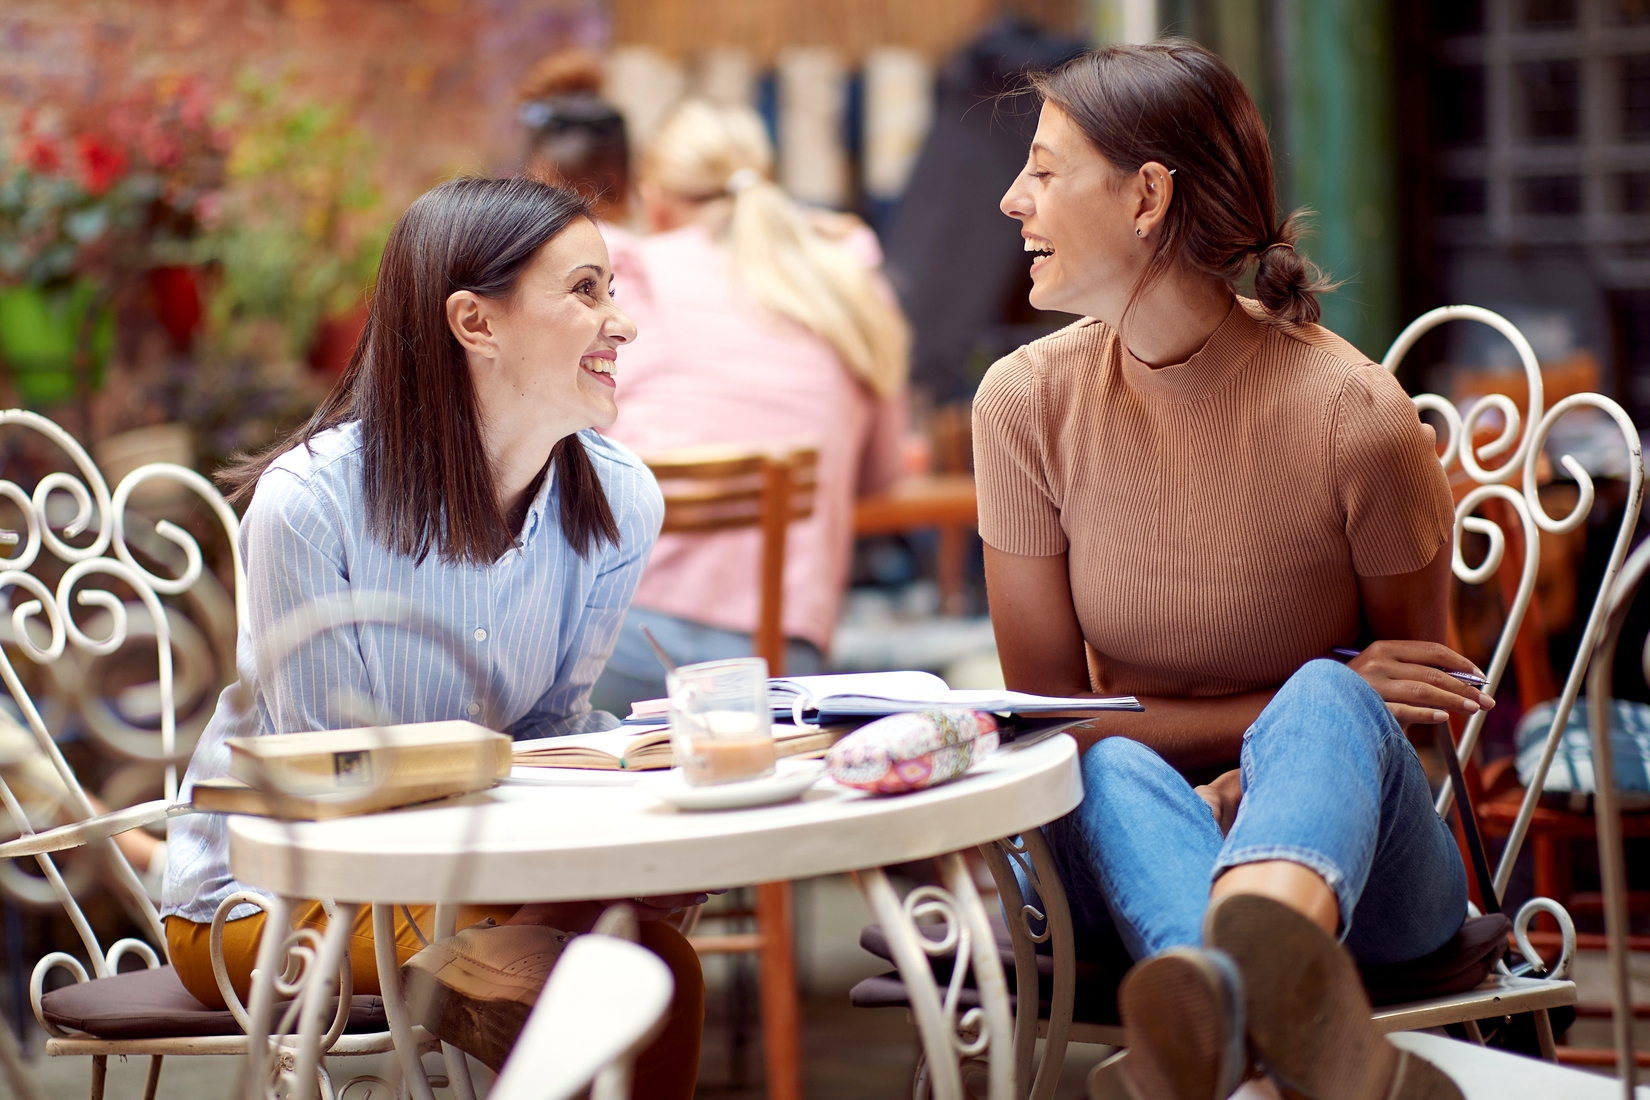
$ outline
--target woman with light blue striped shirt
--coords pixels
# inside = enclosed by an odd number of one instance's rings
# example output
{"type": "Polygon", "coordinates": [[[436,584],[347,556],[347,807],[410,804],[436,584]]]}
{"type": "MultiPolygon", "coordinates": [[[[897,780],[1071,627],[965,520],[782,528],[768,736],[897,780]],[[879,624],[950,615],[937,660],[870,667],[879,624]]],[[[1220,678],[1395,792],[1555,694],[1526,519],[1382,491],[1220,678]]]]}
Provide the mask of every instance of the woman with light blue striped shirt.
{"type": "MultiPolygon", "coordinates": [[[[256,685],[249,708],[228,688],[191,761],[184,785],[228,774],[227,737],[467,718],[522,737],[609,728],[615,720],[587,703],[660,529],[663,501],[649,471],[633,454],[596,433],[614,422],[617,349],[635,337],[635,327],[612,300],[610,258],[585,201],[570,191],[526,180],[459,179],[425,194],[400,218],[386,246],[368,323],[344,376],[304,429],[268,452],[243,460],[220,477],[245,510],[240,536],[250,598],[236,653],[244,681],[256,685]],[[412,612],[408,622],[359,621],[315,635],[273,669],[255,658],[254,644],[290,615],[320,600],[364,605],[389,599],[412,612]]],[[[206,1005],[223,1007],[207,950],[210,923],[218,904],[242,886],[231,878],[224,817],[200,814],[173,822],[163,903],[171,961],[186,988],[206,1005]]],[[[696,1072],[704,993],[697,957],[673,927],[644,920],[643,941],[672,965],[678,992],[665,1031],[637,1062],[636,1096],[691,1097],[696,1072]]],[[[466,909],[459,928],[492,922],[544,931],[584,932],[602,906],[594,903],[466,909]]],[[[224,952],[234,987],[244,1000],[265,914],[250,905],[238,907],[225,927],[224,952]]],[[[498,1068],[518,1028],[505,1024],[480,1035],[442,1035],[498,1068]]],[[[356,992],[379,991],[366,911],[350,943],[356,992]]],[[[641,915],[660,918],[694,897],[647,898],[641,915]]],[[[318,903],[300,907],[294,924],[324,929],[326,917],[318,903]]],[[[396,944],[403,963],[422,946],[401,920],[396,944]]],[[[519,1026],[536,988],[500,1011],[519,1026]]],[[[486,949],[486,927],[461,933],[486,949]]],[[[428,936],[430,912],[411,911],[428,936]]]]}

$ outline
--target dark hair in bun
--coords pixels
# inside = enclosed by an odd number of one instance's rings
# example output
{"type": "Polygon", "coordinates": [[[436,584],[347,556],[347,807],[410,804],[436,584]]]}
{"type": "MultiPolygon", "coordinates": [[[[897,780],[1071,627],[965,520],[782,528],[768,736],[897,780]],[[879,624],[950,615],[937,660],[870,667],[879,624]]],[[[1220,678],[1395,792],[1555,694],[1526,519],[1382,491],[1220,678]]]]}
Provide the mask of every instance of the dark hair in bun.
{"type": "Polygon", "coordinates": [[[1154,160],[1173,170],[1175,195],[1157,238],[1157,248],[1134,291],[1135,297],[1179,261],[1214,276],[1235,289],[1253,261],[1258,264],[1253,285],[1260,304],[1275,321],[1317,323],[1321,312],[1315,294],[1334,288],[1321,271],[1295,249],[1304,211],[1279,221],[1270,145],[1260,113],[1239,78],[1217,55],[1190,41],[1170,39],[1143,46],[1113,46],[1087,53],[1052,71],[1031,77],[1034,88],[1073,120],[1106,159],[1127,174],[1154,160]]]}

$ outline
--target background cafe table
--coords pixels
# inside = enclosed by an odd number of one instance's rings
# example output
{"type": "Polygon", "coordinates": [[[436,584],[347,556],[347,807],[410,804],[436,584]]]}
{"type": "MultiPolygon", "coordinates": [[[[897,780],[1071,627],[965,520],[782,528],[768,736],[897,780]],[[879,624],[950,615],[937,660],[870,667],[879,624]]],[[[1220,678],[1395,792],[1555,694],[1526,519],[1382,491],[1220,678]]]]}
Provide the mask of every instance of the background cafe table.
{"type": "MultiPolygon", "coordinates": [[[[1043,916],[1022,901],[1013,866],[1043,890],[1052,922],[1070,924],[1038,827],[1074,809],[1082,797],[1075,742],[1063,733],[1031,744],[1007,745],[957,781],[910,795],[876,798],[823,781],[794,803],[745,810],[701,813],[678,812],[633,785],[509,785],[433,807],[317,822],[234,817],[229,825],[232,869],[237,879],[287,899],[330,898],[345,906],[371,904],[377,929],[387,927],[397,903],[439,903],[449,931],[456,903],[507,903],[659,895],[853,871],[872,909],[887,933],[921,1033],[933,1095],[940,1100],[961,1097],[959,1056],[988,1063],[991,1100],[1027,1094],[1037,1027],[1037,997],[1023,998],[1014,1017],[996,943],[961,850],[981,845],[1010,914],[1020,988],[1038,988],[1030,922],[1043,916]],[[915,922],[937,918],[950,928],[946,939],[972,967],[982,1007],[963,1013],[934,981],[927,959],[935,945],[918,934],[915,922]],[[917,888],[901,900],[880,867],[937,856],[945,884],[917,888]]],[[[398,1055],[416,1100],[432,1100],[401,999],[394,953],[380,934],[379,971],[398,1055]]],[[[317,980],[317,1007],[304,1006],[298,1039],[299,1089],[313,1086],[301,1071],[313,1063],[331,1012],[318,1006],[336,994],[317,980]]],[[[327,974],[325,961],[340,959],[348,920],[333,920],[316,974],[327,974]]],[[[1055,937],[1056,971],[1071,972],[1069,928],[1055,937]]],[[[255,1009],[280,966],[261,960],[255,1009]]],[[[1069,999],[1069,981],[1054,992],[1069,999]]]]}

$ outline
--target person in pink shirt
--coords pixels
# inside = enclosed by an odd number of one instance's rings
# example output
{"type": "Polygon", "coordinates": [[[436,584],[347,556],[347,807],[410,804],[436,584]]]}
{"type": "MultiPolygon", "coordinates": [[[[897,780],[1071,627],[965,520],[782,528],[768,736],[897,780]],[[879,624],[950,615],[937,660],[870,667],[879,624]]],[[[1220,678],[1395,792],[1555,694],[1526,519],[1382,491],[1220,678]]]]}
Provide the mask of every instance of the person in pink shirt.
{"type": "MultiPolygon", "coordinates": [[[[899,473],[909,342],[908,328],[879,269],[881,257],[874,235],[854,218],[803,211],[771,179],[773,152],[755,111],[688,100],[666,121],[642,158],[639,191],[650,235],[637,240],[616,294],[646,335],[628,353],[617,380],[618,420],[606,434],[646,458],[679,448],[711,444],[762,447],[816,445],[820,454],[814,515],[793,524],[788,535],[783,626],[788,640],[787,673],[821,672],[848,579],[854,499],[886,488],[899,473]]],[[[679,664],[749,654],[758,611],[758,532],[743,530],[706,535],[664,535],[657,544],[606,670],[592,693],[592,705],[624,714],[635,699],[664,695],[663,671],[639,631],[645,623],[679,664]]]]}

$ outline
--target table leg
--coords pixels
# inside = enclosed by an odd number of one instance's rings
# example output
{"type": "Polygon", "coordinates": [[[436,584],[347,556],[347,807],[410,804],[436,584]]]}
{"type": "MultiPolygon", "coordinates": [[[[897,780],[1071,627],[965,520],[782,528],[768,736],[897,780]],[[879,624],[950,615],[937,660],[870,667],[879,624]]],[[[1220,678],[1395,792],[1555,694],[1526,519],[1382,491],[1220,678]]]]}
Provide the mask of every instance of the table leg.
{"type": "Polygon", "coordinates": [[[959,616],[965,613],[964,595],[967,561],[967,528],[954,525],[944,525],[939,528],[936,566],[937,586],[941,597],[940,606],[941,612],[946,615],[959,616]]]}
{"type": "Polygon", "coordinates": [[[434,1100],[432,1088],[423,1070],[408,1008],[401,994],[398,960],[395,945],[394,918],[395,906],[387,904],[374,904],[372,909],[374,948],[380,983],[380,992],[395,1049],[406,1084],[414,1100],[434,1100]]]}
{"type": "Polygon", "coordinates": [[[1017,993],[1015,1027],[1016,1095],[1031,1100],[1050,1100],[1058,1083],[1072,1024],[1075,983],[1074,936],[1064,890],[1041,830],[1033,830],[1018,837],[1005,838],[980,848],[997,884],[1014,949],[1017,993]],[[1041,1061],[1033,1068],[1039,1021],[1038,997],[1023,995],[1028,991],[1040,989],[1035,948],[1042,943],[1052,944],[1054,971],[1047,1036],[1041,1061]],[[1041,933],[1033,926],[1043,924],[1041,933]]]}
{"type": "Polygon", "coordinates": [[[933,1100],[964,1100],[961,1059],[983,1061],[987,1066],[990,1100],[1011,1100],[1015,1093],[1014,1036],[1006,981],[986,912],[964,859],[956,852],[938,859],[945,886],[919,886],[901,901],[882,869],[860,871],[855,877],[886,937],[907,992],[923,1044],[933,1100]],[[929,963],[930,957],[955,953],[951,979],[942,995],[929,963]],[[982,1004],[959,1015],[959,998],[971,967],[982,1004]],[[918,930],[918,922],[936,918],[944,936],[931,941],[918,930]]]}
{"type": "MultiPolygon", "coordinates": [[[[464,1052],[451,1044],[442,1041],[441,1046],[450,1084],[456,1100],[476,1100],[476,1093],[464,1052]]],[[[431,942],[451,937],[456,933],[456,920],[459,908],[458,904],[437,904],[435,911],[431,942]]]]}
{"type": "MultiPolygon", "coordinates": [[[[335,988],[341,996],[349,996],[352,990],[339,983],[339,973],[358,906],[339,902],[328,915],[328,923],[319,951],[311,960],[303,976],[302,1003],[299,1013],[296,1037],[297,1051],[293,1100],[310,1100],[318,1083],[317,1070],[321,1063],[324,1021],[331,1024],[337,1016],[323,1018],[323,1009],[330,1008],[335,988]]],[[[336,1012],[348,1012],[340,1006],[336,1012]]]]}

